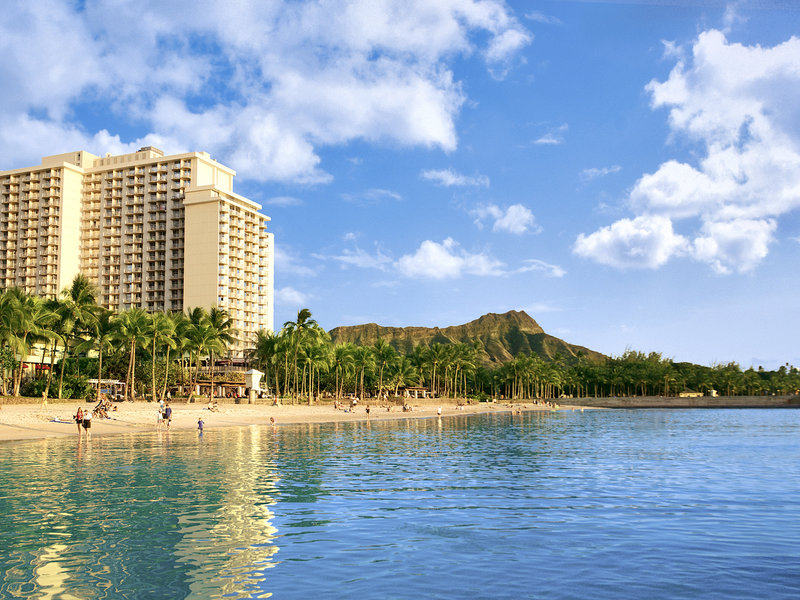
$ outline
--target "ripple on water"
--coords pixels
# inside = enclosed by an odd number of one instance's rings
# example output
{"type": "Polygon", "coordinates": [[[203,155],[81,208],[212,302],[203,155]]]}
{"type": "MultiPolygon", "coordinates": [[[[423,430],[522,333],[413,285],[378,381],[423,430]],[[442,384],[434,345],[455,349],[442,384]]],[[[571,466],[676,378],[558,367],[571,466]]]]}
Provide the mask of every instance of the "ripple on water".
{"type": "Polygon", "coordinates": [[[0,597],[65,598],[256,598],[261,597],[472,598],[792,598],[800,595],[800,519],[800,413],[793,411],[586,411],[343,424],[208,431],[201,439],[194,433],[97,437],[91,441],[45,440],[0,446],[0,515],[0,597]]]}

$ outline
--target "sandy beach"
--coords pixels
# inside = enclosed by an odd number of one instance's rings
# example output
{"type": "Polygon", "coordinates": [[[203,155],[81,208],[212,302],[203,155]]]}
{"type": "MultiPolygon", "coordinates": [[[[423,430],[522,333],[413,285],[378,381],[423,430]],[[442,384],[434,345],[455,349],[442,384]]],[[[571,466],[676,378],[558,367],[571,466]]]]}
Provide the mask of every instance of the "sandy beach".
{"type": "MultiPolygon", "coordinates": [[[[353,411],[336,410],[329,404],[311,406],[300,404],[284,404],[276,406],[269,404],[243,404],[221,403],[216,411],[209,411],[206,404],[178,401],[171,403],[173,412],[170,430],[196,430],[201,417],[206,431],[226,427],[240,427],[254,425],[269,425],[272,417],[277,425],[334,422],[363,421],[367,419],[366,406],[359,406],[353,411]]],[[[51,403],[45,406],[40,403],[0,403],[0,442],[5,441],[79,435],[73,418],[80,406],[85,410],[93,407],[95,403],[75,402],[51,403]]],[[[388,412],[386,407],[372,405],[369,418],[373,420],[436,417],[440,405],[442,416],[523,410],[549,411],[550,407],[533,404],[478,403],[458,406],[452,400],[440,403],[412,404],[412,412],[403,412],[400,407],[394,407],[388,412]]],[[[124,402],[114,404],[116,410],[109,413],[109,419],[93,418],[91,428],[91,436],[156,431],[157,404],[150,402],[124,402]]],[[[560,409],[574,408],[562,405],[560,409]]]]}

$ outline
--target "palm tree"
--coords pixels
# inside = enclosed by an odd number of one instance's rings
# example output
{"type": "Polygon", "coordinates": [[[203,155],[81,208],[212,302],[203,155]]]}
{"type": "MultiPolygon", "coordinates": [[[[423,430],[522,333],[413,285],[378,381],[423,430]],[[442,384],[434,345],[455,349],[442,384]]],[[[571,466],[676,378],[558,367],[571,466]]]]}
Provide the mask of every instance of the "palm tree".
{"type": "Polygon", "coordinates": [[[266,376],[266,385],[270,387],[271,368],[275,367],[274,378],[276,389],[276,397],[279,397],[279,390],[278,363],[277,359],[279,352],[279,337],[273,332],[269,330],[259,330],[256,334],[255,346],[250,350],[249,355],[250,360],[256,365],[263,369],[266,376]]]}
{"type": "MultiPolygon", "coordinates": [[[[171,316],[174,325],[175,333],[174,339],[175,343],[175,348],[180,367],[180,382],[182,387],[185,383],[184,373],[185,375],[184,361],[185,355],[191,345],[191,341],[189,338],[189,332],[191,324],[187,316],[182,312],[174,312],[171,316]]],[[[166,394],[166,388],[162,392],[162,397],[166,394]]]]}
{"type": "Polygon", "coordinates": [[[359,370],[360,378],[360,397],[364,399],[364,377],[366,370],[374,365],[374,359],[373,354],[369,347],[359,346],[355,348],[354,357],[354,361],[359,370]]]}
{"type": "Polygon", "coordinates": [[[75,348],[79,351],[85,349],[95,349],[98,353],[98,372],[97,376],[98,384],[98,396],[101,385],[103,370],[103,359],[106,352],[112,350],[117,333],[117,326],[113,312],[99,307],[97,314],[97,320],[90,325],[89,338],[75,348]]]}
{"type": "Polygon", "coordinates": [[[48,307],[42,298],[35,296],[28,295],[16,288],[9,291],[9,302],[7,306],[11,312],[10,326],[12,330],[12,348],[20,357],[13,381],[13,395],[18,397],[22,378],[24,360],[31,350],[31,342],[40,338],[47,332],[47,327],[56,320],[56,316],[48,307]]]}
{"type": "Polygon", "coordinates": [[[292,353],[292,368],[294,375],[293,400],[297,399],[298,385],[298,372],[297,365],[300,348],[308,333],[312,328],[317,327],[317,322],[311,318],[311,312],[308,308],[304,308],[298,311],[296,321],[287,321],[283,327],[283,332],[291,339],[292,353]]]}
{"type": "Polygon", "coordinates": [[[382,397],[383,391],[383,376],[385,368],[393,363],[397,358],[397,351],[384,340],[379,338],[374,344],[372,348],[374,359],[379,371],[379,384],[378,393],[379,397],[382,397]]]}
{"type": "Polygon", "coordinates": [[[118,320],[118,327],[115,338],[127,346],[129,354],[129,360],[126,378],[126,399],[135,399],[135,371],[136,351],[137,347],[144,347],[149,340],[148,328],[150,321],[149,315],[143,309],[136,307],[120,313],[118,320]]]}
{"type": "Polygon", "coordinates": [[[332,365],[335,371],[336,379],[335,385],[336,391],[336,397],[337,401],[340,399],[342,386],[344,382],[345,375],[351,372],[355,364],[354,354],[355,346],[348,344],[335,345],[333,349],[332,360],[332,365]]]}
{"type": "MultiPolygon", "coordinates": [[[[192,351],[195,357],[195,365],[194,378],[192,382],[192,393],[197,386],[200,374],[200,363],[203,357],[209,355],[209,348],[217,342],[217,338],[211,327],[205,322],[192,325],[189,334],[192,351]]],[[[213,386],[209,397],[213,397],[213,386]]]]}
{"type": "Polygon", "coordinates": [[[324,338],[320,338],[316,343],[312,343],[306,348],[305,353],[307,359],[310,372],[309,385],[309,405],[311,405],[314,392],[314,373],[316,370],[317,376],[317,395],[319,395],[320,372],[322,368],[326,368],[330,366],[331,358],[331,352],[329,344],[326,344],[324,338]]]}
{"type": "Polygon", "coordinates": [[[224,354],[227,350],[228,344],[235,342],[236,329],[233,326],[233,322],[224,309],[220,309],[214,306],[209,310],[206,320],[212,338],[207,346],[211,371],[211,398],[213,401],[214,393],[214,376],[215,370],[214,357],[214,353],[224,354]]]}
{"type": "Polygon", "coordinates": [[[417,375],[416,379],[419,383],[424,384],[425,376],[425,371],[427,364],[427,349],[424,345],[420,344],[413,348],[409,358],[416,371],[417,375]]]}
{"type": "Polygon", "coordinates": [[[148,335],[152,344],[152,374],[151,385],[152,401],[156,402],[156,380],[155,371],[157,350],[159,346],[163,346],[167,348],[167,355],[164,387],[165,386],[168,373],[169,355],[169,350],[174,349],[176,345],[173,338],[175,331],[175,323],[168,315],[162,312],[151,313],[148,330],[148,335]]]}
{"type": "Polygon", "coordinates": [[[69,356],[70,347],[79,344],[82,338],[92,327],[96,320],[100,308],[96,301],[96,292],[94,287],[85,275],[77,274],[73,280],[70,286],[62,290],[59,304],[57,308],[61,321],[61,328],[64,334],[64,354],[62,358],[59,380],[59,392],[58,397],[62,398],[63,378],[69,356]]]}
{"type": "Polygon", "coordinates": [[[407,384],[417,382],[418,376],[418,371],[411,359],[406,356],[400,356],[399,360],[394,363],[390,379],[394,386],[394,396],[397,396],[399,387],[409,385],[407,384]]]}
{"type": "Polygon", "coordinates": [[[199,330],[204,327],[207,313],[202,307],[196,307],[192,308],[187,308],[184,321],[181,326],[184,332],[185,346],[189,353],[189,367],[191,370],[191,364],[195,365],[194,373],[190,378],[190,383],[191,387],[190,396],[194,393],[199,376],[200,358],[201,352],[205,352],[205,346],[198,348],[198,343],[204,336],[199,334],[199,330]]]}
{"type": "Polygon", "coordinates": [[[433,343],[428,349],[426,355],[427,361],[431,367],[432,374],[431,381],[431,393],[436,394],[436,375],[438,366],[442,363],[446,355],[446,350],[445,346],[439,343],[433,343]]]}

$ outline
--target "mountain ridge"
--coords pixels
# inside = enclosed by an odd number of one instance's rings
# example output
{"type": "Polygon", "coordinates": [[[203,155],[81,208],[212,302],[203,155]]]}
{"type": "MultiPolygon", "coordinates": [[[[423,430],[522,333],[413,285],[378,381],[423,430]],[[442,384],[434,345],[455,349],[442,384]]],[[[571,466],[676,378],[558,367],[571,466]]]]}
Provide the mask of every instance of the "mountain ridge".
{"type": "Polygon", "coordinates": [[[592,362],[600,362],[607,358],[603,354],[578,345],[570,344],[559,338],[547,334],[539,324],[525,312],[512,310],[505,313],[488,313],[468,323],[441,328],[416,326],[398,327],[381,326],[376,323],[335,327],[329,331],[332,341],[337,344],[346,343],[368,346],[382,339],[403,353],[410,353],[415,346],[422,344],[429,346],[434,343],[450,344],[463,343],[471,344],[478,342],[482,350],[480,358],[485,365],[497,366],[522,354],[535,354],[551,362],[559,355],[568,363],[576,363],[581,356],[592,362]]]}

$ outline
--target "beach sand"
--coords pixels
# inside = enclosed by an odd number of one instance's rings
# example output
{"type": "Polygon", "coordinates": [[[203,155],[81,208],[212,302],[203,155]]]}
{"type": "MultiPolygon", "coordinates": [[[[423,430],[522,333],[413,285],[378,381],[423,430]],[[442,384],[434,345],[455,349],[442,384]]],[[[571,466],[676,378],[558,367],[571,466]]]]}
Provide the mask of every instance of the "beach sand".
{"type": "MultiPolygon", "coordinates": [[[[217,412],[208,411],[206,403],[188,403],[179,400],[171,403],[173,414],[170,431],[196,430],[198,419],[203,418],[205,431],[226,427],[238,427],[254,425],[270,425],[270,418],[274,418],[277,425],[334,422],[365,421],[367,417],[365,406],[359,405],[354,412],[334,409],[331,404],[310,406],[302,404],[284,404],[276,406],[269,404],[243,404],[221,403],[217,412]]],[[[0,403],[0,442],[4,441],[69,436],[78,436],[78,430],[73,418],[79,407],[90,410],[95,404],[87,402],[31,403],[0,403]]],[[[371,405],[370,420],[436,417],[440,405],[442,410],[442,416],[525,410],[549,411],[549,407],[532,404],[520,404],[492,403],[475,403],[458,407],[454,401],[443,399],[441,403],[429,400],[424,404],[412,404],[413,410],[405,413],[397,405],[388,412],[385,406],[371,405]]],[[[157,402],[121,402],[114,405],[117,410],[111,412],[109,419],[92,418],[91,436],[156,431],[157,402]]],[[[561,410],[575,407],[559,406],[561,410]]]]}

